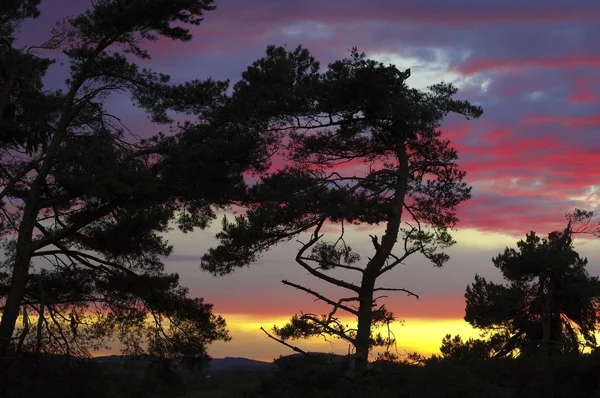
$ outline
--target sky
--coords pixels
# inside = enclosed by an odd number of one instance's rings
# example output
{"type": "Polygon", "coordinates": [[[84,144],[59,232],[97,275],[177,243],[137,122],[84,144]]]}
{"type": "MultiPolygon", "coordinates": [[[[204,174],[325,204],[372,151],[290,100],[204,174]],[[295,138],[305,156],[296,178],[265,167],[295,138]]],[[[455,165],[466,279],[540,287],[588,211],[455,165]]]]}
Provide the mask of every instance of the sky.
{"type": "MultiPolygon", "coordinates": [[[[354,45],[373,59],[396,65],[400,70],[412,68],[408,84],[419,89],[441,81],[452,82],[460,89],[459,96],[484,107],[484,116],[474,121],[449,117],[441,128],[459,151],[460,164],[468,173],[467,180],[473,187],[473,198],[459,208],[460,221],[449,263],[441,269],[431,267],[423,258],[415,257],[386,277],[387,286],[407,288],[420,295],[419,300],[399,294],[390,295],[386,305],[405,321],[394,328],[399,352],[435,353],[446,333],[477,337],[478,333],[464,322],[464,290],[476,273],[495,280],[501,280],[490,259],[532,230],[544,235],[564,225],[564,214],[576,208],[595,210],[600,203],[600,3],[596,0],[485,0],[326,0],[216,0],[217,10],[207,14],[203,25],[193,29],[194,41],[179,44],[164,39],[150,44],[152,59],[143,65],[171,75],[174,81],[209,78],[237,80],[250,62],[262,56],[268,44],[286,45],[291,49],[302,43],[323,65],[345,56],[354,45]]],[[[279,282],[283,279],[308,284],[317,291],[335,296],[335,290],[303,273],[293,261],[298,242],[280,245],[251,266],[224,277],[214,277],[199,270],[199,257],[214,244],[219,221],[207,230],[186,234],[175,231],[167,234],[176,251],[165,261],[168,271],[178,272],[192,295],[204,297],[228,322],[233,341],[213,345],[209,350],[214,357],[237,356],[268,360],[291,351],[266,337],[258,328],[284,322],[292,313],[326,310],[310,297],[279,282]]],[[[37,44],[48,34],[53,20],[82,11],[90,2],[81,0],[42,0],[42,19],[25,24],[21,41],[37,44]]],[[[140,111],[130,106],[127,98],[117,97],[110,100],[128,127],[145,136],[160,131],[161,127],[151,125],[140,111]]],[[[589,273],[600,275],[600,241],[576,241],[578,251],[590,260],[589,273]]],[[[347,240],[359,253],[370,254],[369,231],[359,228],[347,232],[347,240]]],[[[316,340],[297,344],[308,350],[347,352],[347,345],[316,340]]],[[[48,74],[47,87],[61,86],[66,75],[58,66],[48,74]]]]}

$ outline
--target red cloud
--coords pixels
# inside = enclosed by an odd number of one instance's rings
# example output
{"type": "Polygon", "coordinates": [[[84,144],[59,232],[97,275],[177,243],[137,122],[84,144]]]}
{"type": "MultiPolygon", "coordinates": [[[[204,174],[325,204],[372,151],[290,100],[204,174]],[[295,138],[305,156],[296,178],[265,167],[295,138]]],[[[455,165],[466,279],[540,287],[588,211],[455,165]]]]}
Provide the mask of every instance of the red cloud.
{"type": "Polygon", "coordinates": [[[459,154],[463,156],[461,163],[468,173],[467,178],[475,187],[473,198],[463,205],[460,210],[461,220],[460,228],[471,227],[489,231],[516,233],[526,232],[531,229],[539,229],[547,232],[561,226],[563,214],[577,207],[592,209],[597,205],[597,195],[590,191],[591,187],[598,184],[598,171],[600,167],[600,153],[592,149],[566,145],[558,141],[556,137],[520,138],[517,132],[500,134],[492,131],[484,136],[497,138],[493,141],[488,140],[479,145],[468,144],[457,142],[459,154]]]}
{"type": "Polygon", "coordinates": [[[479,197],[475,196],[461,210],[461,228],[474,228],[485,231],[501,232],[520,237],[532,230],[542,234],[565,227],[563,215],[569,210],[563,208],[559,202],[551,206],[540,208],[532,207],[530,203],[523,201],[522,205],[502,203],[502,198],[479,197]]]}
{"type": "Polygon", "coordinates": [[[468,59],[463,63],[451,69],[465,75],[472,75],[484,71],[499,71],[507,73],[523,71],[521,70],[526,67],[549,68],[556,68],[591,67],[597,68],[600,67],[600,57],[584,55],[576,55],[563,58],[555,59],[536,59],[504,60],[468,59]]]}
{"type": "Polygon", "coordinates": [[[592,88],[594,84],[600,83],[600,78],[589,79],[591,78],[580,78],[575,80],[574,91],[569,95],[568,100],[571,103],[577,104],[584,103],[595,103],[597,100],[596,94],[592,88]]]}
{"type": "Polygon", "coordinates": [[[495,130],[488,132],[483,135],[482,139],[486,141],[493,142],[501,141],[508,138],[511,134],[510,130],[506,129],[498,129],[500,130],[495,130]]]}
{"type": "Polygon", "coordinates": [[[574,92],[568,97],[568,101],[575,104],[582,103],[592,103],[596,102],[596,97],[594,92],[590,88],[586,87],[577,87],[575,92],[574,92]]]}
{"type": "Polygon", "coordinates": [[[559,116],[537,115],[525,115],[525,120],[530,123],[537,124],[543,124],[556,123],[560,124],[564,127],[579,127],[600,126],[600,115],[596,115],[584,117],[573,117],[559,116]]]}
{"type": "MultiPolygon", "coordinates": [[[[595,195],[587,193],[591,187],[598,184],[598,170],[600,166],[600,153],[594,150],[575,146],[569,146],[559,140],[559,136],[547,136],[528,138],[522,133],[508,127],[481,122],[486,129],[483,133],[463,128],[461,123],[452,125],[444,133],[445,137],[451,139],[459,152],[461,166],[468,172],[467,179],[474,187],[474,198],[462,206],[460,211],[461,221],[459,228],[470,227],[488,231],[514,233],[519,236],[533,228],[548,231],[555,229],[563,221],[562,215],[576,207],[592,209],[597,205],[595,195]]],[[[600,116],[581,119],[552,116],[530,116],[525,119],[531,123],[557,122],[569,127],[585,126],[600,123],[600,116]]],[[[365,165],[357,161],[339,168],[351,173],[357,167],[357,174],[364,170],[365,165]]],[[[374,230],[375,226],[361,225],[356,231],[368,232],[374,230]]],[[[282,159],[276,159],[273,169],[281,167],[285,164],[282,159]]],[[[329,232],[336,232],[335,226],[331,226],[329,232]]]]}

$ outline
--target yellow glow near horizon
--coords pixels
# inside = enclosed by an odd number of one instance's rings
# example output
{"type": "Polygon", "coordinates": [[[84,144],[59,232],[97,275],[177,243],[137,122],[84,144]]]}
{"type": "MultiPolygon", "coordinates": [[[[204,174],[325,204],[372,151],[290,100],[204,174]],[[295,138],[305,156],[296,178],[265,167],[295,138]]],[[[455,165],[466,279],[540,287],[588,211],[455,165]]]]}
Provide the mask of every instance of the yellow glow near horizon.
{"type": "MultiPolygon", "coordinates": [[[[281,356],[289,355],[294,353],[291,349],[271,339],[259,329],[263,327],[270,333],[273,325],[282,326],[289,321],[288,317],[278,316],[239,314],[221,314],[226,319],[232,340],[228,342],[217,342],[210,345],[208,351],[213,358],[234,357],[241,357],[269,362],[281,356]]],[[[464,340],[480,337],[481,332],[471,327],[468,323],[461,319],[437,319],[407,318],[403,323],[395,322],[390,328],[397,341],[396,347],[390,349],[401,355],[416,352],[426,357],[439,353],[439,348],[445,335],[460,335],[464,340]]],[[[348,354],[348,344],[341,340],[333,339],[326,341],[320,337],[287,342],[308,352],[331,352],[339,354],[348,354]]],[[[92,352],[92,356],[119,355],[120,342],[113,340],[110,344],[112,348],[92,352]]],[[[351,326],[355,325],[352,318],[340,320],[351,326]]],[[[371,359],[375,358],[377,353],[384,350],[378,347],[373,353],[371,359]]],[[[380,329],[380,333],[385,336],[388,329],[380,329]]],[[[22,327],[21,316],[17,326],[22,327]]],[[[600,338],[599,332],[596,338],[600,338]]]]}
{"type": "MultiPolygon", "coordinates": [[[[260,330],[262,326],[269,332],[274,325],[282,326],[288,321],[289,317],[251,315],[233,314],[223,314],[227,322],[232,338],[231,342],[219,342],[212,345],[209,349],[209,353],[216,358],[228,356],[239,357],[245,357],[260,360],[270,361],[282,355],[293,354],[292,350],[271,339],[260,330]]],[[[400,354],[417,352],[427,357],[438,352],[443,338],[447,334],[455,335],[459,334],[464,339],[479,337],[480,332],[474,329],[467,323],[461,319],[428,319],[408,318],[402,323],[395,323],[391,325],[391,332],[395,335],[397,342],[397,349],[400,354]]],[[[348,353],[348,344],[340,340],[333,339],[329,342],[317,337],[306,340],[288,342],[307,351],[333,352],[341,354],[348,353]]],[[[351,326],[356,324],[349,318],[340,320],[351,326]]],[[[387,330],[381,329],[382,335],[386,335],[387,330]]]]}
{"type": "MultiPolygon", "coordinates": [[[[224,314],[233,341],[213,343],[209,348],[209,354],[215,358],[230,357],[242,357],[265,361],[271,361],[281,356],[289,355],[294,353],[291,349],[271,339],[260,330],[261,325],[270,333],[273,325],[283,326],[290,318],[269,316],[230,314],[224,314]]],[[[396,347],[391,349],[401,355],[416,352],[426,357],[439,353],[439,349],[443,339],[448,333],[452,336],[460,335],[464,341],[470,338],[480,338],[482,332],[475,329],[462,319],[434,319],[408,318],[402,323],[398,322],[391,325],[391,330],[397,341],[396,347]]],[[[326,341],[322,338],[315,337],[307,340],[287,341],[292,345],[296,346],[306,351],[319,352],[331,352],[345,355],[348,351],[348,344],[340,340],[326,341]]],[[[351,326],[356,324],[350,319],[340,319],[351,326]]],[[[372,359],[384,349],[378,348],[372,355],[372,359]]],[[[382,335],[386,336],[387,330],[381,328],[382,335]]],[[[596,333],[596,337],[600,340],[600,333],[596,333]]]]}
{"type": "MultiPolygon", "coordinates": [[[[209,353],[216,358],[228,356],[270,361],[282,355],[288,355],[294,351],[267,337],[259,328],[264,327],[270,334],[273,325],[282,326],[289,321],[289,317],[249,314],[220,314],[226,319],[228,328],[233,341],[213,343],[209,348],[209,353]]],[[[479,332],[475,330],[467,323],[460,319],[426,319],[408,318],[403,323],[397,322],[391,325],[390,330],[395,335],[397,342],[397,348],[400,353],[418,352],[423,355],[428,356],[438,352],[443,337],[447,334],[455,335],[459,334],[465,339],[479,336],[479,332]]],[[[302,340],[290,343],[308,351],[344,353],[348,352],[348,344],[340,340],[332,339],[329,343],[319,336],[306,340],[302,340]]],[[[112,341],[112,349],[93,352],[94,356],[118,354],[120,344],[116,341],[112,341]]],[[[352,327],[356,325],[356,321],[351,318],[343,318],[339,320],[352,327]]],[[[37,321],[37,317],[30,315],[30,323],[34,328],[37,321]]],[[[17,327],[23,327],[21,315],[17,322],[17,327]]],[[[386,336],[387,329],[382,329],[378,331],[386,336]]]]}

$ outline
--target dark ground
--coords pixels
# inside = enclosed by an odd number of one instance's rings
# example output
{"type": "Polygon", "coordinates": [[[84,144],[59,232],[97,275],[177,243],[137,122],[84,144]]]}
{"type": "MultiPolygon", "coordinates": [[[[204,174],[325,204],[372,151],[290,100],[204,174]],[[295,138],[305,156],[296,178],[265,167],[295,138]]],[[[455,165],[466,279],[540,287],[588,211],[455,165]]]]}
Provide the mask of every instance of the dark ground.
{"type": "Polygon", "coordinates": [[[11,368],[8,388],[3,397],[44,397],[127,398],[131,397],[230,398],[285,398],[306,397],[315,398],[346,397],[408,397],[412,398],[437,397],[455,398],[487,397],[513,397],[517,398],[542,397],[600,397],[598,386],[600,375],[599,354],[574,357],[562,357],[551,360],[544,369],[538,361],[531,359],[445,360],[431,359],[422,365],[376,361],[366,375],[351,380],[347,377],[343,361],[324,363],[307,358],[292,356],[282,358],[271,364],[236,358],[229,358],[215,361],[212,368],[201,370],[189,370],[170,364],[141,360],[135,361],[114,357],[98,361],[68,361],[60,357],[47,358],[37,361],[30,357],[23,358],[11,368]]]}

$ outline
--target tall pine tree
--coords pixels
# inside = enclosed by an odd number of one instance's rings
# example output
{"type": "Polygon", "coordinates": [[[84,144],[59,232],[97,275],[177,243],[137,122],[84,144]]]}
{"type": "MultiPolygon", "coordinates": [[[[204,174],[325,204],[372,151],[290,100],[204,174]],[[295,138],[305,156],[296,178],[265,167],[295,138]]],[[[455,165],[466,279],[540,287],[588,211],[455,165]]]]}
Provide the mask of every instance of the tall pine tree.
{"type": "Polygon", "coordinates": [[[280,47],[268,47],[266,56],[253,63],[233,89],[232,102],[241,115],[257,115],[268,118],[262,137],[271,136],[274,156],[281,156],[286,166],[265,176],[249,190],[245,214],[223,221],[223,230],[218,236],[220,243],[203,257],[202,268],[216,274],[225,274],[255,261],[260,254],[278,243],[289,240],[305,232],[311,232],[294,257],[298,265],[315,277],[349,292],[348,296],[337,299],[327,297],[305,286],[284,280],[285,284],[301,290],[332,306],[328,314],[304,314],[293,317],[290,324],[274,331],[282,340],[320,335],[335,336],[349,343],[355,350],[356,365],[351,367],[360,372],[366,368],[369,352],[373,346],[390,344],[390,340],[373,334],[373,327],[393,321],[394,315],[378,302],[377,293],[384,291],[401,291],[417,296],[407,290],[393,286],[378,286],[381,277],[413,254],[420,253],[440,267],[449,257],[442,251],[454,243],[449,231],[457,224],[456,206],[470,197],[470,188],[464,181],[465,172],[458,167],[456,150],[441,135],[440,122],[450,112],[476,118],[482,113],[481,108],[453,98],[458,89],[448,84],[437,84],[424,91],[408,88],[407,83],[411,71],[400,72],[394,66],[379,64],[354,50],[349,57],[332,63],[321,73],[319,65],[306,49],[300,47],[290,52],[280,47]],[[344,225],[385,225],[385,232],[381,237],[371,236],[373,255],[364,261],[344,242],[343,235],[328,240],[323,229],[327,222],[343,229],[344,225]],[[357,318],[357,329],[349,328],[338,319],[341,311],[357,318]],[[332,276],[330,270],[345,270],[351,281],[332,276]]]}
{"type": "Polygon", "coordinates": [[[229,339],[223,319],[213,314],[211,305],[189,297],[175,274],[166,274],[161,260],[173,250],[163,237],[174,221],[184,231],[205,227],[215,216],[214,206],[225,206],[245,195],[244,172],[261,166],[264,155],[260,140],[228,118],[227,82],[197,80],[174,85],[166,75],[140,67],[136,62],[150,58],[147,45],[156,39],[191,41],[190,27],[200,24],[206,12],[214,9],[213,0],[95,0],[89,10],[76,17],[57,24],[52,37],[40,47],[63,50],[71,73],[62,90],[46,91],[41,80],[53,61],[31,50],[13,48],[11,38],[21,19],[37,16],[37,1],[2,2],[0,17],[2,40],[0,68],[2,120],[0,124],[0,225],[6,258],[0,268],[0,296],[3,302],[0,326],[0,357],[5,360],[22,349],[84,356],[110,339],[119,338],[127,352],[148,352],[168,358],[181,358],[191,364],[205,360],[207,343],[229,339]],[[118,116],[107,111],[106,100],[113,93],[125,93],[157,123],[173,125],[173,113],[196,115],[197,121],[180,124],[173,136],[158,135],[140,141],[137,136],[149,136],[148,132],[129,132],[118,116]]]}

